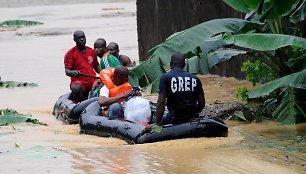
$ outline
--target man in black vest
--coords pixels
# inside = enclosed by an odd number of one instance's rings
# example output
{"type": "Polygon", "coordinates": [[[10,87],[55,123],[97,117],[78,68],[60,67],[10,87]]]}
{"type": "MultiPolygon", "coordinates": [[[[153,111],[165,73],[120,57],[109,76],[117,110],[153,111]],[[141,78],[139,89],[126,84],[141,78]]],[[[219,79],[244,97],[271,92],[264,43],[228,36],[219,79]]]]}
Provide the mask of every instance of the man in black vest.
{"type": "Polygon", "coordinates": [[[201,81],[200,82],[199,78],[192,74],[183,70],[185,66],[185,56],[180,53],[176,53],[172,55],[170,65],[172,70],[162,75],[160,79],[159,92],[157,104],[156,115],[156,124],[160,124],[179,123],[188,122],[190,119],[198,117],[198,114],[202,111],[205,106],[205,101],[204,94],[201,81]],[[166,104],[169,112],[163,117],[166,104]]]}

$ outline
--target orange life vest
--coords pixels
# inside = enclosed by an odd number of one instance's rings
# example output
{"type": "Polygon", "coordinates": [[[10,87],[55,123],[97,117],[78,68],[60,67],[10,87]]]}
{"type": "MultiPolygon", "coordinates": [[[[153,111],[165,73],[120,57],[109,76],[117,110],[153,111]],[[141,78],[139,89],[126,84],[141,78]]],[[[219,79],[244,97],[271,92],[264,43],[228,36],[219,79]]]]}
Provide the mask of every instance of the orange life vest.
{"type": "MultiPolygon", "coordinates": [[[[132,86],[127,82],[119,86],[115,86],[112,80],[112,78],[114,75],[114,69],[112,68],[106,68],[100,71],[100,77],[105,86],[109,89],[110,95],[108,96],[113,97],[126,94],[128,91],[132,90],[132,86]]],[[[125,101],[123,100],[121,101],[119,101],[119,103],[123,101],[125,101]]]]}
{"type": "Polygon", "coordinates": [[[114,69],[112,68],[104,68],[106,69],[102,69],[99,74],[100,76],[101,81],[102,81],[107,88],[110,89],[114,88],[116,86],[113,83],[112,78],[114,75],[114,69]]]}

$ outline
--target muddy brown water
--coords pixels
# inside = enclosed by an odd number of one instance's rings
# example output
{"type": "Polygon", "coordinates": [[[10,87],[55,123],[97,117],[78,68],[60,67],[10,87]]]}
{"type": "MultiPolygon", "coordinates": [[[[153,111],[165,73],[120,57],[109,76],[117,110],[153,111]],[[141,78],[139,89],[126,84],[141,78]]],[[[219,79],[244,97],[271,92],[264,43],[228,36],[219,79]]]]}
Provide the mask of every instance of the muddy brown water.
{"type": "MultiPolygon", "coordinates": [[[[92,46],[95,39],[99,37],[105,38],[107,42],[114,41],[119,43],[122,54],[128,55],[134,60],[138,60],[136,24],[136,1],[127,2],[84,4],[69,4],[28,7],[0,8],[0,21],[11,19],[22,19],[42,21],[44,25],[22,28],[15,30],[0,30],[0,75],[2,80],[9,80],[38,83],[40,87],[30,88],[20,88],[0,89],[0,108],[14,108],[23,113],[30,113],[34,117],[47,124],[47,126],[24,124],[0,127],[0,173],[246,173],[305,173],[305,163],[249,138],[231,130],[227,138],[193,138],[138,145],[128,145],[123,141],[113,138],[104,138],[88,135],[80,135],[78,125],[64,125],[51,114],[53,106],[58,97],[69,90],[69,78],[64,75],[63,58],[66,51],[75,44],[72,39],[72,32],[77,29],[83,29],[87,37],[87,45],[92,46]]],[[[306,125],[290,126],[281,126],[272,122],[245,124],[233,122],[226,123],[237,129],[268,140],[279,146],[284,148],[295,154],[305,158],[305,143],[298,140],[306,134],[306,125]]],[[[216,100],[225,101],[235,101],[235,90],[238,85],[250,85],[249,83],[231,78],[222,78],[215,76],[204,75],[200,77],[203,82],[207,103],[211,103],[216,100]]],[[[156,99],[156,95],[150,95],[151,99],[156,99]]]]}

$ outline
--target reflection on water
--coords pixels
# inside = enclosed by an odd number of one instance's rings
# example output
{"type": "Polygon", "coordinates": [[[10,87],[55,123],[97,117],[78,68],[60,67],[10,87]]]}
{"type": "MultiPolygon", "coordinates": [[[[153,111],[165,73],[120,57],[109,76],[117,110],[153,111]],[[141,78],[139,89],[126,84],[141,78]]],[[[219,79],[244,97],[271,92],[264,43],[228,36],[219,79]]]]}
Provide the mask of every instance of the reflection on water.
{"type": "MultiPolygon", "coordinates": [[[[81,153],[73,157],[80,159],[79,168],[85,171],[97,172],[102,169],[106,173],[269,173],[273,172],[282,173],[294,173],[294,170],[305,171],[305,162],[296,159],[261,143],[255,142],[250,138],[231,130],[228,137],[224,138],[194,138],[161,142],[149,144],[137,145],[121,145],[112,147],[79,148],[73,149],[81,153]],[[91,157],[89,158],[82,159],[81,156],[91,157]]],[[[240,125],[234,127],[240,130],[254,135],[263,139],[268,139],[274,144],[280,147],[284,147],[290,152],[304,158],[306,157],[305,150],[305,142],[294,142],[286,141],[305,133],[306,129],[306,125],[290,126],[285,126],[286,134],[285,136],[277,131],[283,127],[274,123],[267,122],[267,123],[240,125]],[[292,147],[299,147],[300,152],[295,151],[292,147]],[[285,144],[279,144],[279,140],[287,143],[285,144]]]]}
{"type": "MultiPolygon", "coordinates": [[[[294,170],[304,171],[305,167],[302,162],[291,157],[292,161],[285,160],[287,155],[267,146],[249,141],[247,137],[242,136],[231,130],[228,138],[203,138],[175,140],[141,145],[127,145],[112,147],[80,148],[75,148],[80,154],[73,157],[81,160],[77,165],[81,170],[96,172],[102,170],[106,173],[269,173],[273,172],[282,173],[295,173],[294,170]],[[86,158],[82,160],[81,156],[91,157],[89,159],[86,158]]],[[[265,137],[261,128],[269,126],[271,131],[276,130],[280,127],[272,123],[264,124],[255,130],[251,131],[257,136],[261,135],[265,137]]],[[[242,130],[247,129],[252,129],[255,125],[251,124],[235,127],[242,130]]],[[[293,137],[297,135],[296,134],[293,127],[286,129],[293,132],[286,135],[293,137]]],[[[276,141],[280,137],[271,135],[276,141]]],[[[299,145],[305,148],[305,142],[299,145]]],[[[294,153],[291,149],[288,150],[294,153]]],[[[305,159],[306,154],[303,154],[305,159]]]]}
{"type": "MultiPolygon", "coordinates": [[[[59,173],[63,172],[74,173],[168,173],[262,173],[269,173],[274,172],[281,173],[294,173],[305,171],[305,162],[296,159],[289,155],[283,153],[261,143],[255,142],[250,138],[231,130],[228,137],[210,138],[192,138],[137,145],[129,145],[125,142],[114,138],[105,138],[87,135],[79,135],[79,125],[62,125],[49,114],[37,113],[38,118],[46,122],[49,126],[15,125],[14,128],[8,126],[0,128],[0,163],[5,164],[5,168],[0,168],[0,173],[23,171],[28,171],[27,166],[31,166],[31,170],[35,173],[40,170],[43,171],[53,171],[50,173],[59,173]],[[19,162],[23,164],[16,168],[15,163],[4,163],[8,160],[19,162]],[[16,147],[16,143],[21,147],[16,147]]],[[[278,146],[283,148],[296,155],[306,158],[305,148],[306,142],[304,141],[299,142],[294,140],[302,134],[305,135],[306,128],[305,124],[296,126],[280,126],[274,123],[262,123],[242,124],[238,125],[229,121],[228,125],[235,125],[234,128],[267,140],[278,146]],[[285,136],[278,131],[285,129],[285,136]]]]}

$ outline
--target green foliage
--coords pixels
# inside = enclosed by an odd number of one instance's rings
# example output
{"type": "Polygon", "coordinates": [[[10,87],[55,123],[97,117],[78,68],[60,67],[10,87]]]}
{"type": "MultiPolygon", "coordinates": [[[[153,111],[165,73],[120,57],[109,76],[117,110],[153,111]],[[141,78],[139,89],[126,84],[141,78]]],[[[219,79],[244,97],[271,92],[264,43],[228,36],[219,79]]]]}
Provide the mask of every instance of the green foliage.
{"type": "Polygon", "coordinates": [[[255,98],[257,98],[270,95],[271,94],[275,91],[279,89],[281,89],[289,87],[304,89],[306,89],[306,68],[305,70],[295,73],[277,79],[267,83],[254,90],[248,94],[248,95],[250,99],[255,98]]]}
{"type": "Polygon", "coordinates": [[[237,89],[236,93],[236,97],[240,98],[242,101],[248,101],[249,97],[248,99],[248,94],[247,94],[249,91],[247,87],[245,86],[240,87],[242,86],[238,86],[237,89]]]}
{"type": "Polygon", "coordinates": [[[252,120],[254,119],[252,114],[249,109],[245,108],[241,111],[238,111],[234,112],[234,114],[229,117],[228,120],[243,121],[250,122],[254,121],[252,120]]]}
{"type": "Polygon", "coordinates": [[[242,111],[236,111],[233,115],[228,118],[228,120],[243,121],[248,121],[245,117],[242,111]]]}
{"type": "Polygon", "coordinates": [[[35,83],[22,82],[8,81],[0,81],[0,89],[1,87],[3,88],[18,87],[34,87],[39,86],[35,83]]]}
{"type": "Polygon", "coordinates": [[[283,124],[294,124],[306,122],[306,102],[304,96],[306,92],[306,69],[299,72],[288,75],[265,84],[260,87],[261,88],[256,89],[248,94],[249,98],[252,99],[262,97],[268,98],[270,102],[265,102],[263,105],[261,115],[257,113],[255,117],[259,118],[263,118],[262,116],[266,117],[272,114],[271,118],[283,124]]]}
{"type": "Polygon", "coordinates": [[[229,5],[236,10],[240,12],[246,13],[250,13],[252,11],[256,10],[257,6],[257,4],[258,4],[260,0],[223,0],[225,3],[229,5]]]}
{"type": "Polygon", "coordinates": [[[8,21],[4,21],[0,23],[0,26],[3,27],[17,28],[25,26],[40,25],[44,23],[36,21],[24,20],[6,20],[8,21]]]}
{"type": "Polygon", "coordinates": [[[30,114],[26,114],[26,115],[18,113],[16,110],[12,109],[0,109],[0,126],[5,126],[14,123],[18,123],[29,122],[35,124],[40,124],[40,122],[36,119],[31,118],[31,116],[30,114]]]}
{"type": "Polygon", "coordinates": [[[276,121],[283,123],[281,124],[291,124],[296,123],[294,124],[306,122],[306,103],[304,98],[301,99],[303,100],[298,99],[296,95],[301,95],[305,94],[306,90],[291,88],[293,87],[289,87],[283,91],[283,95],[280,103],[273,114],[273,119],[274,117],[276,121]]]}
{"type": "Polygon", "coordinates": [[[155,132],[160,133],[162,130],[162,126],[154,125],[152,128],[151,132],[155,132]]]}
{"type": "Polygon", "coordinates": [[[236,1],[224,0],[224,2],[241,12],[248,13],[247,16],[253,12],[253,21],[265,22],[265,27],[258,31],[267,33],[249,33],[234,35],[225,35],[224,40],[227,44],[231,44],[252,50],[249,55],[257,59],[254,63],[247,62],[243,64],[242,69],[247,75],[247,79],[253,82],[253,86],[257,82],[261,83],[274,80],[260,87],[249,94],[249,98],[256,98],[264,96],[268,99],[278,96],[282,96],[279,100],[272,117],[277,121],[286,124],[305,122],[305,112],[302,108],[306,106],[300,103],[306,103],[304,98],[299,100],[295,91],[304,90],[306,86],[305,74],[306,64],[305,52],[306,48],[306,39],[298,36],[301,36],[305,29],[302,28],[301,22],[305,20],[305,0],[294,0],[290,1],[274,0],[269,0],[253,1],[258,3],[256,8],[244,2],[244,0],[236,1]],[[284,21],[288,19],[293,23],[286,22],[286,26],[283,25],[284,21]],[[280,78],[273,80],[273,75],[280,78]],[[271,55],[271,50],[275,51],[271,55]],[[275,73],[271,75],[271,71],[275,73]],[[265,69],[269,70],[267,73],[265,69]]]}
{"type": "Polygon", "coordinates": [[[296,72],[302,71],[302,70],[306,69],[306,53],[300,56],[301,57],[292,58],[288,60],[287,65],[289,66],[293,73],[296,72]]]}
{"type": "Polygon", "coordinates": [[[239,50],[229,49],[230,54],[224,54],[221,50],[217,50],[222,47],[224,43],[221,37],[212,40],[212,37],[224,32],[231,33],[236,33],[248,26],[251,28],[259,24],[245,20],[229,18],[231,19],[218,19],[205,22],[185,30],[173,34],[169,37],[161,44],[153,48],[149,52],[149,59],[138,66],[130,70],[129,76],[131,85],[145,87],[152,84],[151,92],[157,92],[158,90],[160,76],[169,69],[171,55],[176,52],[181,52],[185,54],[190,54],[191,52],[194,56],[188,60],[187,64],[191,65],[196,64],[200,66],[189,66],[189,71],[197,73],[207,73],[209,67],[214,65],[208,65],[211,63],[216,65],[215,57],[227,55],[227,58],[223,57],[219,57],[220,61],[227,60],[231,54],[232,56],[245,53],[245,51],[239,50]],[[215,53],[212,51],[218,51],[215,53]]]}
{"type": "Polygon", "coordinates": [[[164,65],[161,63],[160,59],[149,59],[138,66],[130,70],[129,75],[129,81],[133,86],[137,86],[146,87],[150,85],[152,86],[151,91],[152,92],[157,92],[158,90],[159,81],[159,77],[164,73],[166,72],[164,65]]]}
{"type": "Polygon", "coordinates": [[[273,79],[275,75],[273,73],[270,68],[265,65],[265,64],[258,60],[257,59],[254,63],[250,61],[246,61],[242,64],[241,69],[241,71],[246,73],[246,80],[252,82],[253,86],[256,86],[256,83],[261,83],[269,81],[273,79]]]}
{"type": "Polygon", "coordinates": [[[306,16],[306,1],[303,1],[300,5],[290,16],[290,21],[293,23],[297,24],[297,23],[305,20],[306,16]]]}
{"type": "Polygon", "coordinates": [[[294,46],[306,49],[306,39],[299,37],[289,35],[277,34],[255,33],[257,34],[239,34],[225,37],[225,42],[228,44],[232,44],[240,47],[252,49],[252,50],[265,51],[275,50],[283,47],[290,46],[294,46]]]}
{"type": "Polygon", "coordinates": [[[262,105],[261,103],[257,110],[253,113],[253,116],[254,120],[258,121],[267,120],[274,120],[272,116],[276,108],[278,103],[277,104],[277,99],[273,98],[267,99],[266,98],[262,105]]]}
{"type": "MultiPolygon", "coordinates": [[[[298,89],[305,89],[306,85],[306,62],[306,39],[302,37],[305,32],[303,25],[305,21],[305,0],[293,0],[289,1],[277,0],[224,0],[224,2],[240,12],[246,13],[245,20],[239,19],[219,19],[211,20],[182,31],[173,34],[162,43],[149,51],[150,59],[130,71],[131,83],[135,85],[145,86],[152,85],[151,93],[157,91],[160,76],[169,69],[170,58],[173,53],[180,52],[184,54],[188,57],[186,70],[193,73],[207,73],[210,68],[220,62],[230,59],[239,54],[245,54],[259,61],[252,63],[248,62],[244,64],[242,68],[247,74],[247,78],[255,84],[255,82],[263,83],[267,81],[274,80],[247,94],[249,98],[256,98],[264,96],[267,100],[280,95],[279,91],[286,91],[290,88],[298,89]],[[222,38],[218,37],[222,34],[222,38]]],[[[298,123],[289,118],[288,113],[298,119],[297,114],[302,112],[297,109],[289,109],[289,107],[296,106],[297,96],[288,92],[287,97],[280,98],[278,106],[277,113],[281,113],[293,123],[298,123]]],[[[245,90],[241,89],[240,94],[244,94],[245,90]]],[[[287,119],[276,119],[284,123],[289,123],[281,121],[287,119]]],[[[304,102],[305,98],[300,101],[304,102]]]]}

